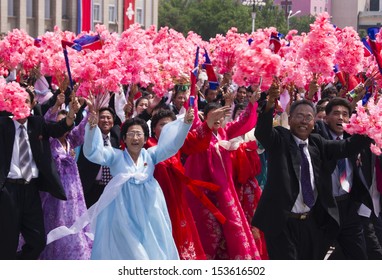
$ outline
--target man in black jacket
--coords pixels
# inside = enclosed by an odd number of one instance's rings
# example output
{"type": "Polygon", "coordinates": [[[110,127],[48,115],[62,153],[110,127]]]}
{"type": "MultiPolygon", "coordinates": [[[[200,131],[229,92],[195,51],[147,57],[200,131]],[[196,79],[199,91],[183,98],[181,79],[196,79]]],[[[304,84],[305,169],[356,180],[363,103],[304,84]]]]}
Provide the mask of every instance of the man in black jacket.
{"type": "MultiPolygon", "coordinates": [[[[0,259],[37,259],[45,246],[46,240],[39,190],[48,191],[56,198],[66,200],[66,195],[59,177],[51,154],[49,137],[60,137],[73,127],[75,115],[79,108],[78,100],[74,100],[70,105],[70,110],[66,118],[57,123],[47,123],[42,116],[30,116],[24,119],[15,120],[10,117],[0,117],[0,153],[2,157],[0,164],[0,259]],[[16,253],[20,232],[26,242],[20,253],[16,253]]],[[[30,94],[26,101],[31,107],[31,98],[30,94]]]]}
{"type": "Polygon", "coordinates": [[[331,189],[326,186],[331,181],[331,173],[328,169],[330,160],[347,157],[355,153],[371,141],[365,137],[356,135],[346,140],[340,141],[329,141],[318,135],[311,134],[314,126],[314,106],[310,101],[302,100],[293,103],[290,109],[289,124],[290,130],[280,127],[273,127],[273,115],[275,100],[279,97],[280,91],[279,87],[275,82],[270,88],[268,101],[259,115],[255,135],[268,153],[268,168],[267,181],[254,216],[252,224],[264,232],[268,252],[270,259],[314,259],[323,258],[320,251],[320,228],[323,228],[328,220],[333,220],[338,226],[339,222],[339,215],[336,203],[332,195],[331,189]]]}

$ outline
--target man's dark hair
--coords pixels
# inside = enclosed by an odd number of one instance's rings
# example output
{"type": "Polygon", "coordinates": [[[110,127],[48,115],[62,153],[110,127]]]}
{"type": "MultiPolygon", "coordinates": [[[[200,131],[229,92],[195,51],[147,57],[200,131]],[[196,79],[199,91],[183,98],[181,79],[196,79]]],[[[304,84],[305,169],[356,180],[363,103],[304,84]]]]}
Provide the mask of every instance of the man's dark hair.
{"type": "Polygon", "coordinates": [[[321,95],[323,99],[324,98],[330,98],[329,96],[333,94],[338,95],[338,91],[336,87],[334,86],[332,86],[323,90],[321,95]]]}
{"type": "Polygon", "coordinates": [[[130,119],[129,119],[124,122],[121,128],[120,137],[121,139],[125,139],[126,138],[126,134],[129,128],[130,127],[134,125],[138,125],[142,127],[144,134],[144,138],[147,139],[148,139],[149,135],[149,128],[147,124],[144,120],[137,117],[135,117],[130,119]]]}
{"type": "Polygon", "coordinates": [[[289,115],[291,116],[298,106],[303,105],[308,105],[308,106],[312,107],[313,111],[314,116],[315,115],[315,111],[316,111],[314,106],[312,102],[308,100],[304,99],[303,99],[301,100],[300,100],[293,102],[290,108],[290,110],[289,115]]]}
{"type": "Polygon", "coordinates": [[[350,116],[352,112],[352,108],[350,103],[347,99],[339,97],[334,97],[336,98],[331,99],[329,103],[326,105],[325,110],[326,115],[329,115],[332,111],[334,106],[343,106],[347,108],[350,116]]]}
{"type": "Polygon", "coordinates": [[[316,107],[319,106],[323,107],[321,105],[326,102],[329,102],[331,100],[329,98],[325,97],[326,98],[322,98],[316,103],[316,107]]]}

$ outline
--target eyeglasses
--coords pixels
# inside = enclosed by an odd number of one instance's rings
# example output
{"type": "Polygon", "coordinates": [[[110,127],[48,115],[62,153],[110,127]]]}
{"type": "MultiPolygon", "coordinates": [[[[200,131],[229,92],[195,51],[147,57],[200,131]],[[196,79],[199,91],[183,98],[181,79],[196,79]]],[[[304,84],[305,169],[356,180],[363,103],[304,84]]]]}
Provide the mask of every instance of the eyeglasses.
{"type": "Polygon", "coordinates": [[[138,138],[142,138],[144,135],[144,133],[139,131],[129,131],[131,132],[127,132],[126,135],[127,138],[134,138],[136,136],[138,138]]]}
{"type": "Polygon", "coordinates": [[[313,120],[315,118],[311,115],[307,115],[305,116],[302,114],[298,114],[294,115],[291,117],[300,122],[301,122],[305,120],[307,122],[309,122],[313,120]]]}

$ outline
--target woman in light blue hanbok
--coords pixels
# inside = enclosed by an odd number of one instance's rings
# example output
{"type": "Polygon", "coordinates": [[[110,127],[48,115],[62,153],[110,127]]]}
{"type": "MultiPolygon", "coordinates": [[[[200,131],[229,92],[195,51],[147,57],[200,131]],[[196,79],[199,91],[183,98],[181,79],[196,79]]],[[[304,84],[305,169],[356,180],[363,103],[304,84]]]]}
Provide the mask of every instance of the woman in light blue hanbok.
{"type": "Polygon", "coordinates": [[[186,114],[184,120],[178,120],[165,125],[162,133],[167,137],[161,137],[157,146],[147,149],[143,148],[149,135],[149,130],[147,125],[142,119],[134,118],[126,121],[121,128],[121,137],[126,147],[123,151],[104,145],[102,135],[99,128],[88,124],[85,132],[84,153],[89,160],[97,164],[109,166],[113,178],[106,187],[98,202],[89,209],[89,215],[92,221],[92,226],[95,230],[93,247],[91,259],[133,259],[137,260],[150,259],[157,260],[180,259],[172,235],[171,223],[162,191],[153,175],[155,164],[165,160],[175,154],[183,144],[193,120],[193,112],[191,108],[186,114]]]}

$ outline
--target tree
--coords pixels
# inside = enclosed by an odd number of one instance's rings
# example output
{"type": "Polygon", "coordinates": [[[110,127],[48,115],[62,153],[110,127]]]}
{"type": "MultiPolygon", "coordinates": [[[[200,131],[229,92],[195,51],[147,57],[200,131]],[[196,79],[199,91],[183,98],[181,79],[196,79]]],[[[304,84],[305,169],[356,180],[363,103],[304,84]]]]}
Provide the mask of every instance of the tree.
{"type": "MultiPolygon", "coordinates": [[[[225,34],[232,27],[236,27],[240,33],[250,33],[252,24],[251,14],[252,12],[252,6],[246,6],[237,0],[160,0],[159,5],[159,27],[167,26],[181,32],[186,36],[189,31],[193,31],[200,35],[204,40],[208,40],[218,34],[225,34]]],[[[256,6],[256,29],[274,26],[282,33],[286,34],[286,19],[283,11],[273,5],[273,0],[265,0],[266,5],[260,8],[256,6]]],[[[309,31],[309,22],[304,19],[301,23],[297,17],[290,22],[290,26],[299,30],[309,31]]]]}

